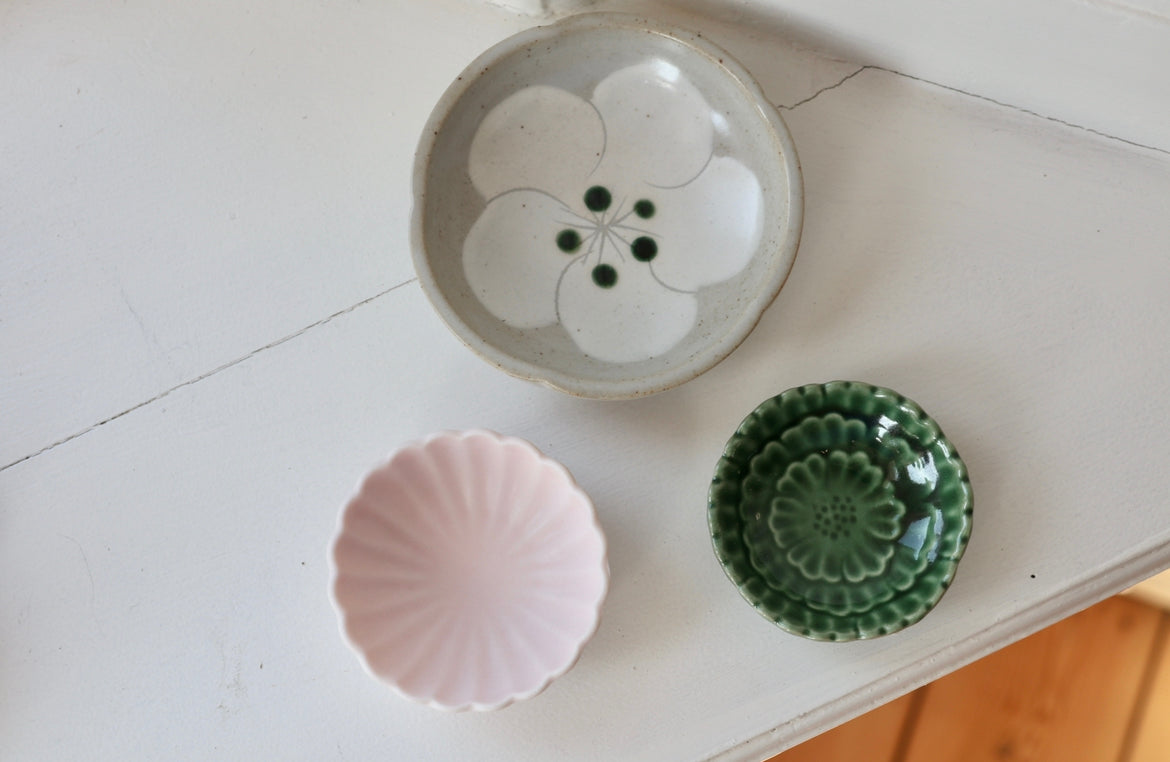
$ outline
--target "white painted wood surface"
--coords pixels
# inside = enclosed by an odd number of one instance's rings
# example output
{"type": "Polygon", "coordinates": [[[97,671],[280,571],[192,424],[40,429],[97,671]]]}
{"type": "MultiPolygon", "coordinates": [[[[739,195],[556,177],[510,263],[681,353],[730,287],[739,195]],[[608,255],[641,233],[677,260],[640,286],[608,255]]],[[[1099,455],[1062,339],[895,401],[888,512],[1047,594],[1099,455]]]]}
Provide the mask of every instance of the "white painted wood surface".
{"type": "Polygon", "coordinates": [[[418,129],[446,83],[480,50],[532,21],[482,4],[443,0],[353,4],[25,2],[0,5],[0,584],[0,760],[247,759],[758,760],[1170,566],[1170,507],[1167,378],[1170,373],[1170,156],[896,74],[820,56],[784,40],[776,27],[680,16],[739,55],[783,110],[801,155],[807,191],[805,237],[790,281],[749,340],[721,366],[682,388],[644,400],[608,404],[574,399],[504,376],[476,358],[443,328],[412,279],[407,241],[410,163],[418,129]],[[437,429],[474,425],[523,436],[568,465],[595,500],[611,545],[612,587],[600,630],[575,669],[534,700],[488,715],[445,715],[404,702],[366,676],[340,639],[327,594],[326,549],[341,505],[362,473],[395,445],[437,429]],[[900,388],[936,417],[968,461],[976,496],[975,535],[952,590],[921,624],[873,643],[809,643],[781,632],[744,605],[713,559],[705,522],[705,487],[724,440],[755,403],[794,384],[850,377],[900,388]]]}
{"type": "MultiPolygon", "coordinates": [[[[1148,147],[1170,149],[1170,4],[1167,0],[899,0],[664,0],[672,5],[699,9],[705,14],[759,30],[766,29],[834,58],[883,68],[978,95],[1058,121],[1062,121],[1148,147]]],[[[556,0],[534,8],[529,0],[500,0],[522,11],[557,14],[590,7],[626,8],[644,3],[632,0],[556,0]]]]}

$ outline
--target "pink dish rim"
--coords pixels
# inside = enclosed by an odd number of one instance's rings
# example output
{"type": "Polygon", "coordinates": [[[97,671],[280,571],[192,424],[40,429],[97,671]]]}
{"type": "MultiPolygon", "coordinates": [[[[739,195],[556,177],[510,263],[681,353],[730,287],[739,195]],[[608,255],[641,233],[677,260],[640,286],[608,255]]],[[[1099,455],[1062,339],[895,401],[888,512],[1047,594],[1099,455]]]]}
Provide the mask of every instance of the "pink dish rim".
{"type": "Polygon", "coordinates": [[[388,686],[398,695],[412,702],[440,710],[453,712],[498,710],[540,694],[554,681],[566,674],[578,663],[586,645],[596,633],[600,625],[602,609],[609,590],[610,576],[607,539],[598,517],[595,504],[571,473],[562,463],[546,455],[528,440],[482,428],[462,430],[441,430],[401,445],[375,465],[365,471],[339,513],[332,538],[326,551],[330,575],[329,594],[330,602],[338,617],[338,626],[343,640],[358,657],[366,673],[379,682],[388,686]],[[593,606],[593,620],[576,645],[574,655],[563,668],[551,672],[533,689],[512,695],[501,701],[488,703],[472,702],[461,704],[449,704],[436,700],[425,700],[404,690],[393,681],[375,671],[370,664],[365,651],[350,635],[347,629],[347,615],[345,607],[339,602],[336,591],[340,573],[335,553],[338,542],[343,535],[345,516],[361,493],[366,482],[373,474],[388,465],[403,452],[423,449],[436,440],[449,438],[464,439],[477,436],[490,438],[498,446],[509,444],[522,447],[535,455],[538,461],[555,469],[565,480],[566,488],[579,494],[589,509],[590,526],[600,541],[601,589],[593,606]]]}

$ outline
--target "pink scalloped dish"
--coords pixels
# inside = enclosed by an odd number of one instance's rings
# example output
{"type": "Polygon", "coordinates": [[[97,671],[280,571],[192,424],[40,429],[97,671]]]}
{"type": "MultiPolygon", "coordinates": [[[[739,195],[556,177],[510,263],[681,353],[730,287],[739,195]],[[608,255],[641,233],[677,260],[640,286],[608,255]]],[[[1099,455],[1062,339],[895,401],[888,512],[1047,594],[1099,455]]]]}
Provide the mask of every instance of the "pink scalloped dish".
{"type": "Polygon", "coordinates": [[[565,468],[523,440],[484,431],[443,432],[403,447],[368,475],[343,511],[332,554],[334,568],[333,595],[345,636],[370,672],[408,698],[445,710],[493,710],[538,694],[572,667],[597,627],[608,583],[606,544],[591,501],[565,468]]]}

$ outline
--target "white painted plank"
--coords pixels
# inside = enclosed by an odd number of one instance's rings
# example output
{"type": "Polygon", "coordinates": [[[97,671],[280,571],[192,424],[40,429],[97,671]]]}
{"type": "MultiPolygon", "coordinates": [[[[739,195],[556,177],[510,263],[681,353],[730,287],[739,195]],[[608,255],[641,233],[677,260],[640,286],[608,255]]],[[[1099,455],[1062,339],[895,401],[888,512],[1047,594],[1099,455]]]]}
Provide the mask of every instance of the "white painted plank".
{"type": "Polygon", "coordinates": [[[478,50],[522,26],[519,19],[492,9],[445,0],[425,3],[295,4],[264,2],[167,3],[51,0],[5,3],[0,15],[0,272],[0,404],[5,432],[0,439],[0,466],[16,460],[412,276],[406,235],[414,145],[431,103],[478,50]]]}
{"type": "MultiPolygon", "coordinates": [[[[1170,364],[1167,335],[1170,231],[1161,223],[1170,211],[1170,162],[1159,152],[1135,152],[1115,142],[884,73],[868,70],[788,117],[803,155],[808,211],[798,268],[766,320],[786,324],[774,355],[799,362],[808,378],[838,376],[877,377],[917,398],[942,424],[970,466],[976,501],[975,533],[953,589],[919,632],[837,653],[847,678],[830,670],[823,678],[852,693],[801,715],[771,723],[771,731],[718,758],[725,760],[755,760],[890,699],[890,688],[910,689],[1051,623],[1170,564],[1170,490],[1158,483],[1170,453],[1161,433],[1170,416],[1162,380],[1170,364]],[[855,659],[884,660],[892,672],[850,685],[863,671],[855,659]]],[[[737,715],[753,715],[762,731],[777,712],[764,678],[752,687],[762,695],[737,715]]],[[[729,719],[715,714],[712,728],[729,719]]]]}
{"type": "MultiPolygon", "coordinates": [[[[0,304],[0,467],[14,462],[412,277],[407,230],[413,152],[423,123],[443,89],[480,51],[535,21],[475,2],[395,0],[380,3],[292,4],[261,0],[202,3],[18,1],[0,7],[0,304]]],[[[854,68],[742,30],[701,22],[746,52],[780,103],[796,103],[854,68]]],[[[667,16],[682,23],[700,23],[676,12],[667,16]]]]}
{"type": "Polygon", "coordinates": [[[795,41],[839,59],[891,69],[1145,145],[1170,151],[1170,19],[1166,0],[980,0],[976,2],[937,2],[933,0],[889,0],[880,3],[851,0],[682,0],[685,5],[737,23],[749,23],[765,33],[795,41]]]}
{"type": "Polygon", "coordinates": [[[1165,326],[1170,165],[1163,157],[892,75],[869,70],[787,114],[803,159],[808,197],[805,239],[790,281],[749,340],[721,366],[679,389],[640,401],[605,404],[571,398],[506,377],[472,356],[442,328],[413,283],[0,473],[0,638],[6,652],[0,757],[7,759],[323,758],[630,759],[760,758],[1053,619],[1127,585],[1170,561],[1170,489],[1162,478],[1170,408],[1161,385],[1170,367],[1165,326]],[[325,548],[341,504],[362,472],[393,446],[437,428],[485,426],[524,436],[567,464],[594,497],[610,540],[613,583],[600,630],[577,667],[539,698],[490,715],[444,715],[400,700],[365,676],[342,643],[327,601],[325,548]],[[705,523],[705,486],[725,438],[756,402],[793,384],[841,377],[864,379],[903,390],[936,416],[968,461],[976,494],[975,534],[954,586],[935,612],[905,632],[869,643],[819,644],[781,633],[741,601],[714,561],[705,523]]]}

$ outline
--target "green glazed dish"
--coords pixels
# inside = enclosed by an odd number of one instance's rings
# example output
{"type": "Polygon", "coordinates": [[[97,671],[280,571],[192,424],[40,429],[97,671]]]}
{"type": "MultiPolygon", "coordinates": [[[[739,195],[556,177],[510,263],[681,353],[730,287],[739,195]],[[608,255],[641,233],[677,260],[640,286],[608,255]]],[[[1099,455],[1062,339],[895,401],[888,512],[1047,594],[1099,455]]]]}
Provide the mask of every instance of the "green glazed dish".
{"type": "Polygon", "coordinates": [[[870,638],[892,633],[920,620],[935,606],[951,582],[971,532],[973,502],[966,467],[936,423],[918,405],[892,390],[857,382],[841,381],[793,388],[759,405],[742,423],[727,444],[710,488],[708,517],[716,555],[741,594],[764,616],[791,633],[819,640],[842,641],[870,638]]]}

